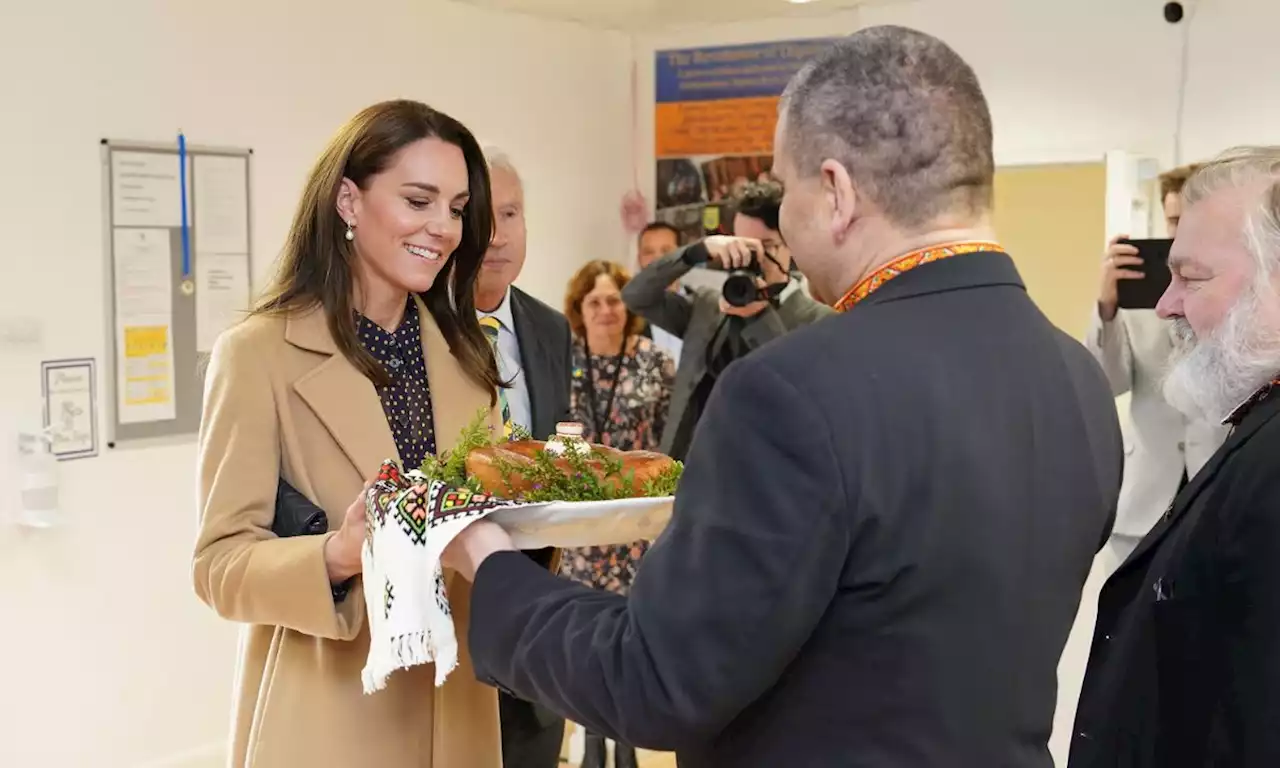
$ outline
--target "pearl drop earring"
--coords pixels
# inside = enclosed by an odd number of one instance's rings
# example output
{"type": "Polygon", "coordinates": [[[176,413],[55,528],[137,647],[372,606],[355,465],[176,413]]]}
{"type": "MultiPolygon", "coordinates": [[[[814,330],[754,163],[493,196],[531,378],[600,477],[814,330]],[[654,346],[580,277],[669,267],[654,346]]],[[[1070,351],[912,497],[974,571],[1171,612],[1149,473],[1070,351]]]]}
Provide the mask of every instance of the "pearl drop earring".
{"type": "Polygon", "coordinates": [[[353,229],[353,225],[351,222],[347,222],[347,225],[345,235],[345,239],[348,241],[353,241],[355,236],[353,229]]]}

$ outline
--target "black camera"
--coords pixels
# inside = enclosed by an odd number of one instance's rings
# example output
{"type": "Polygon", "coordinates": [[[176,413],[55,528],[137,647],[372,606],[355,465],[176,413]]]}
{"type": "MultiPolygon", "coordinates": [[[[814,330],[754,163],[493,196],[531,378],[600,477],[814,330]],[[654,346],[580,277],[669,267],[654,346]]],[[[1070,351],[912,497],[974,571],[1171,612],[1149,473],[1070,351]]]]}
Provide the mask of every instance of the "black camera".
{"type": "Polygon", "coordinates": [[[760,267],[758,258],[753,256],[751,262],[744,268],[731,271],[722,286],[722,295],[724,299],[730,306],[739,307],[744,307],[761,300],[768,298],[767,294],[757,286],[757,279],[763,278],[763,273],[760,267]]]}
{"type": "MultiPolygon", "coordinates": [[[[775,298],[785,286],[777,285],[764,290],[757,285],[757,280],[765,278],[759,262],[761,257],[769,259],[781,269],[785,270],[772,249],[766,245],[761,253],[752,248],[752,258],[746,266],[730,270],[722,286],[722,296],[729,305],[735,307],[745,307],[755,302],[775,298]]],[[[718,271],[726,270],[716,259],[711,259],[704,247],[691,248],[685,258],[691,266],[699,266],[718,271]]]]}
{"type": "MultiPolygon", "coordinates": [[[[761,254],[753,252],[750,262],[744,267],[730,270],[722,286],[722,297],[730,306],[744,307],[756,302],[771,298],[771,293],[757,286],[757,280],[765,278],[760,263],[761,254]]],[[[719,271],[725,270],[715,259],[705,261],[706,268],[719,271]]],[[[776,256],[766,247],[763,256],[776,262],[776,256]]]]}

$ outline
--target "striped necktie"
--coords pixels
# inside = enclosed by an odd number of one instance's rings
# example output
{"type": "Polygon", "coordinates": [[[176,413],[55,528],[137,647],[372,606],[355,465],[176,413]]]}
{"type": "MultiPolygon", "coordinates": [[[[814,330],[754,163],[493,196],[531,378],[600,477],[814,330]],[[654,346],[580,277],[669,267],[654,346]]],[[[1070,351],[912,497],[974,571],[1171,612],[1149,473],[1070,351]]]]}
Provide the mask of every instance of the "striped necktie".
{"type": "MultiPolygon", "coordinates": [[[[489,341],[496,360],[501,361],[501,356],[498,344],[501,324],[497,318],[490,316],[480,316],[479,322],[484,333],[489,341]]],[[[498,394],[505,437],[510,438],[513,431],[510,410],[507,399],[505,389],[499,387],[498,394]]]]}

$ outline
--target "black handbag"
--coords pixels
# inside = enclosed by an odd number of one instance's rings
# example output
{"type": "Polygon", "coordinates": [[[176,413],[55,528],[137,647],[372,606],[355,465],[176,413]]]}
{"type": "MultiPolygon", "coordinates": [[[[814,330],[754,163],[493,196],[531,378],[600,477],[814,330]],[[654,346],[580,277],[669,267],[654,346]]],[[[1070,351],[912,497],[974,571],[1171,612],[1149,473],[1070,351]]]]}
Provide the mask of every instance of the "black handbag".
{"type": "Polygon", "coordinates": [[[326,512],[281,478],[278,485],[274,519],[272,523],[272,530],[275,535],[282,538],[307,535],[317,535],[326,533],[329,527],[326,512]]]}

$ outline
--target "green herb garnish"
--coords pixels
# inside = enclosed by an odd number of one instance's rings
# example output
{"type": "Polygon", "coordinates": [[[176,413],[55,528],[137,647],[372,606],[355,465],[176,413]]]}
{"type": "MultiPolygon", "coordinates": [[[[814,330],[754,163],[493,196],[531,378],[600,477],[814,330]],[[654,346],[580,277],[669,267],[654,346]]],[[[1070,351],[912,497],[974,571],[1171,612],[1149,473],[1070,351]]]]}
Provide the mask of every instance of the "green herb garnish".
{"type": "Polygon", "coordinates": [[[657,497],[674,496],[683,472],[683,463],[679,461],[673,461],[672,465],[657,476],[647,481],[643,495],[647,497],[657,497]]]}
{"type": "MultiPolygon", "coordinates": [[[[510,491],[514,478],[519,477],[532,486],[531,490],[520,495],[518,500],[532,503],[601,501],[640,497],[673,496],[683,471],[683,463],[676,461],[660,475],[645,482],[643,488],[637,489],[633,471],[623,472],[623,463],[597,450],[590,457],[571,451],[560,457],[542,450],[534,456],[532,465],[517,465],[500,459],[495,463],[510,491]],[[599,477],[589,464],[592,458],[602,463],[603,477],[599,477]],[[572,470],[565,473],[557,463],[562,457],[572,470]]],[[[488,410],[482,410],[464,430],[454,447],[424,461],[421,470],[428,479],[442,481],[454,487],[465,487],[477,493],[481,490],[475,480],[466,475],[466,459],[470,451],[489,447],[506,442],[500,435],[495,436],[488,424],[488,410]]],[[[514,441],[532,439],[527,431],[517,428],[510,439],[514,441]]]]}
{"type": "Polygon", "coordinates": [[[466,488],[477,493],[481,490],[476,482],[466,475],[466,459],[471,450],[493,446],[501,441],[501,436],[496,437],[488,422],[488,411],[482,409],[470,423],[465,427],[453,448],[441,452],[435,456],[427,456],[420,468],[428,480],[443,482],[447,485],[460,488],[466,488]]]}

